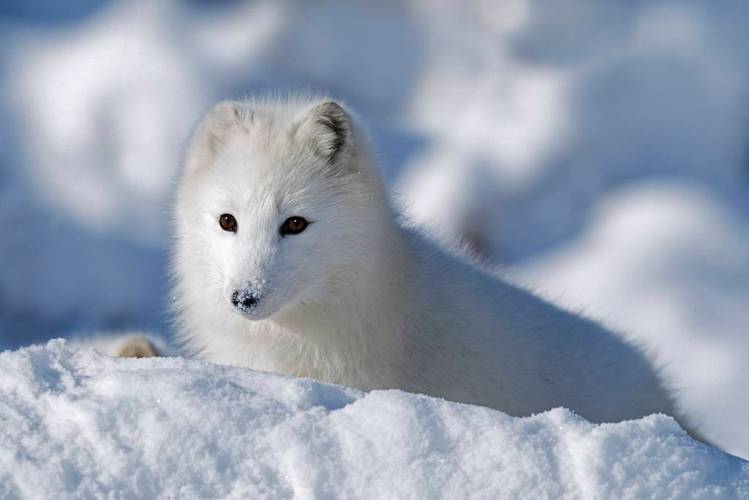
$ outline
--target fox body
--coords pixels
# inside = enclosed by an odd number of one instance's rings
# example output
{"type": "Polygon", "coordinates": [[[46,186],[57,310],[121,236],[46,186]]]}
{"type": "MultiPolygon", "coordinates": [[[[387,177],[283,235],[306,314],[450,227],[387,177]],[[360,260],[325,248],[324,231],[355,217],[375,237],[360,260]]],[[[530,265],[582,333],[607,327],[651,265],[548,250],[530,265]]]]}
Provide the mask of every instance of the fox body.
{"type": "Polygon", "coordinates": [[[189,350],[206,360],[347,385],[362,389],[393,388],[496,408],[512,415],[526,415],[561,405],[593,421],[616,421],[656,412],[673,413],[672,400],[641,351],[601,325],[559,308],[446,250],[419,230],[403,223],[389,200],[366,138],[352,114],[333,101],[309,99],[222,102],[207,114],[193,136],[179,183],[175,206],[176,242],[173,254],[174,300],[179,334],[189,350]]]}

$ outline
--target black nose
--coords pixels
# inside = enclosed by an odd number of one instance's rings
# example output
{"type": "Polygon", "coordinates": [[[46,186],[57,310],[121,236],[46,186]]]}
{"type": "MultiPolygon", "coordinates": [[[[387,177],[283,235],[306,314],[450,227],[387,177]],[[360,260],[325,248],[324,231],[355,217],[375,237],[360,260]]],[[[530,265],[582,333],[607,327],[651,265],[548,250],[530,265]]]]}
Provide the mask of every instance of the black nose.
{"type": "Polygon", "coordinates": [[[254,307],[258,302],[258,297],[250,291],[246,290],[236,291],[232,292],[231,301],[235,307],[248,308],[254,307]]]}

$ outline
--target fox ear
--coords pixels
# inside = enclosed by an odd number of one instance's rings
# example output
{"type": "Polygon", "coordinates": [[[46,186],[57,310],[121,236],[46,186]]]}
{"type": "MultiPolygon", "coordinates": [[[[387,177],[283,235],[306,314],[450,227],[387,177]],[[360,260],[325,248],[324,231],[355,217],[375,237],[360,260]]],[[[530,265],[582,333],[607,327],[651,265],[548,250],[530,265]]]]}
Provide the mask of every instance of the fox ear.
{"type": "Polygon", "coordinates": [[[242,118],[239,103],[228,101],[222,101],[213,107],[202,120],[193,136],[187,156],[186,170],[191,171],[210,162],[226,141],[232,128],[242,126],[242,118]]]}
{"type": "Polygon", "coordinates": [[[297,131],[298,137],[308,143],[318,155],[331,164],[335,163],[341,153],[351,141],[351,123],[349,115],[342,106],[333,101],[325,101],[316,105],[306,112],[297,131]]]}

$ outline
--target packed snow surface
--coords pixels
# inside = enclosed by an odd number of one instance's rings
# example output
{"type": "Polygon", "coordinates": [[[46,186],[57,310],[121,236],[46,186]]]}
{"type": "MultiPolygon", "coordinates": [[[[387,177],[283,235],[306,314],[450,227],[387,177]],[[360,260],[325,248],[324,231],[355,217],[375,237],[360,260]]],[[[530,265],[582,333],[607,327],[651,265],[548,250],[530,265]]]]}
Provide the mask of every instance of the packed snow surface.
{"type": "Polygon", "coordinates": [[[562,408],[527,418],[514,418],[497,411],[392,390],[363,393],[348,388],[178,358],[114,359],[90,350],[72,350],[60,339],[46,344],[0,354],[0,497],[54,498],[69,497],[161,498],[222,497],[261,498],[291,497],[458,498],[749,498],[749,463],[692,440],[669,416],[657,415],[617,424],[594,425],[562,408]]]}

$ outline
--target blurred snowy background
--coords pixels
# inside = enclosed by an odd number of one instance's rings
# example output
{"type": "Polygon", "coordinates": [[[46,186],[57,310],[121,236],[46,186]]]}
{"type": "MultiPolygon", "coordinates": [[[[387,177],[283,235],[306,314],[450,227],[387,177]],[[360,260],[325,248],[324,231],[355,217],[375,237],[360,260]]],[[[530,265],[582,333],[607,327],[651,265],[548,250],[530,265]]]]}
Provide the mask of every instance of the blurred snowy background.
{"type": "Polygon", "coordinates": [[[199,115],[219,99],[263,92],[308,89],[338,97],[358,111],[373,133],[389,184],[412,215],[437,230],[466,240],[480,258],[504,265],[510,275],[556,301],[607,323],[646,346],[678,392],[681,404],[702,423],[706,435],[729,451],[749,458],[749,3],[742,1],[571,0],[562,4],[548,0],[370,2],[203,1],[3,0],[0,9],[0,350],[94,330],[140,327],[169,333],[167,255],[170,231],[169,198],[186,140],[199,115]]]}

